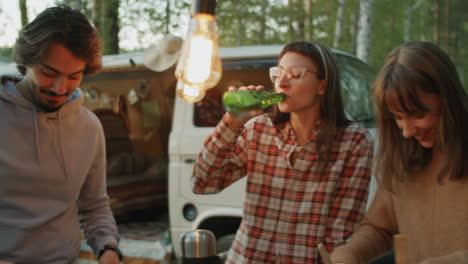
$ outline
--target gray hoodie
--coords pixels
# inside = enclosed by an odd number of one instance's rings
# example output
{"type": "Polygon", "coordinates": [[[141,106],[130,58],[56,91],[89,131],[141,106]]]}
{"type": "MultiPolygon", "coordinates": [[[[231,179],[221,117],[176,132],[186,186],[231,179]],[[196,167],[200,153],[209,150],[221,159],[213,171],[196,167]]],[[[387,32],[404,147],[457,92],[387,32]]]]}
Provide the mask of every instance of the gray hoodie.
{"type": "Polygon", "coordinates": [[[16,89],[15,84],[22,76],[0,76],[0,259],[16,263],[71,263],[79,252],[80,242],[80,220],[87,241],[95,253],[107,243],[118,243],[118,234],[114,218],[108,204],[105,169],[106,168],[104,134],[101,124],[94,114],[82,106],[83,94],[79,88],[70,97],[65,105],[55,112],[45,112],[25,99],[16,89]]]}

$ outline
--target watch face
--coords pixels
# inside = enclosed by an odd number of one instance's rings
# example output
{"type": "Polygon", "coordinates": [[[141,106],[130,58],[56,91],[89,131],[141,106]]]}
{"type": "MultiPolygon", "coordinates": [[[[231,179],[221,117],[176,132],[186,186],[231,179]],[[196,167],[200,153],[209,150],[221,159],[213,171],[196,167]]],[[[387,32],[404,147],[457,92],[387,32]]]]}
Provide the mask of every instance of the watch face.
{"type": "Polygon", "coordinates": [[[112,245],[105,245],[103,249],[99,251],[98,259],[103,255],[105,251],[109,250],[113,251],[117,254],[120,261],[122,261],[123,257],[123,255],[119,249],[116,246],[112,245]]]}

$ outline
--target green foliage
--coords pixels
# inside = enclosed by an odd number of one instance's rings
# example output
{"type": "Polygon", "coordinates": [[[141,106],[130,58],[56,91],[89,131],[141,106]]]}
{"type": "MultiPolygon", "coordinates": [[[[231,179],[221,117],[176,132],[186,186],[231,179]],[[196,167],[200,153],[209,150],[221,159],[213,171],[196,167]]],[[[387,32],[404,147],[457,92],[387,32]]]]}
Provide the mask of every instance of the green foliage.
{"type": "MultiPolygon", "coordinates": [[[[218,0],[218,5],[216,10],[221,46],[253,45],[270,44],[284,44],[293,40],[319,40],[330,45],[333,41],[337,6],[336,1],[311,1],[312,5],[309,11],[306,7],[306,1],[302,0],[291,0],[287,1],[275,0],[267,0],[266,9],[262,5],[262,1],[248,0],[218,0]],[[262,24],[265,24],[265,37],[260,39],[262,24]],[[241,36],[245,39],[239,44],[239,36],[241,36]],[[308,19],[312,21],[311,25],[305,24],[308,19]]],[[[343,31],[344,35],[339,48],[345,51],[352,53],[354,49],[353,45],[354,31],[356,16],[356,12],[358,5],[358,0],[348,0],[345,15],[344,27],[343,31]]]]}
{"type": "Polygon", "coordinates": [[[26,25],[29,21],[28,20],[27,4],[26,0],[19,0],[19,4],[21,19],[21,25],[22,27],[26,25]]]}
{"type": "Polygon", "coordinates": [[[267,17],[272,7],[268,6],[263,11],[261,1],[253,0],[218,0],[216,10],[218,28],[218,32],[220,37],[220,42],[221,46],[257,45],[269,43],[280,43],[282,39],[279,39],[274,35],[275,31],[274,27],[267,17]],[[263,42],[259,38],[261,30],[263,26],[260,22],[266,22],[265,29],[265,36],[263,42]],[[262,14],[267,15],[266,19],[262,14]],[[238,12],[233,12],[234,9],[238,12]]]}
{"type": "MultiPolygon", "coordinates": [[[[385,58],[391,50],[405,41],[405,30],[407,26],[409,41],[428,41],[436,43],[447,51],[456,64],[463,82],[468,85],[468,60],[468,16],[465,11],[466,0],[439,0],[440,6],[435,6],[437,1],[417,0],[375,0],[372,17],[372,31],[370,64],[375,69],[379,69],[382,65],[385,58]]],[[[262,6],[262,1],[246,0],[218,0],[217,13],[220,41],[222,46],[254,45],[263,44],[284,44],[292,40],[309,39],[319,40],[331,46],[333,42],[338,5],[338,1],[324,0],[311,1],[313,5],[309,11],[306,7],[307,0],[268,0],[266,8],[262,6]],[[265,25],[265,37],[261,37],[262,24],[265,25]],[[304,21],[312,19],[312,25],[304,25],[304,21]]],[[[351,53],[355,53],[357,22],[359,15],[359,0],[347,0],[344,15],[343,34],[338,49],[351,53]]]]}
{"type": "Polygon", "coordinates": [[[72,7],[73,8],[80,10],[86,17],[91,18],[92,16],[92,5],[91,7],[92,1],[86,0],[55,0],[55,5],[59,5],[64,4],[72,7]]]}
{"type": "Polygon", "coordinates": [[[119,37],[118,37],[120,29],[119,22],[119,10],[120,0],[102,0],[104,1],[102,9],[103,15],[100,22],[98,29],[101,35],[103,42],[103,54],[115,54],[119,53],[119,37]]]}
{"type": "Polygon", "coordinates": [[[12,47],[0,47],[0,62],[11,62],[11,59],[12,47]]]}
{"type": "MultiPolygon", "coordinates": [[[[339,0],[217,0],[216,10],[219,38],[221,46],[284,44],[293,40],[319,40],[331,46],[335,37],[335,29],[339,0]]],[[[468,16],[465,11],[466,0],[374,0],[371,33],[370,63],[373,68],[379,69],[388,53],[406,40],[418,40],[434,42],[446,50],[454,60],[464,83],[468,83],[468,76],[464,76],[468,69],[468,16]]],[[[99,28],[105,43],[109,32],[118,33],[121,42],[133,43],[133,49],[141,49],[158,40],[162,34],[172,33],[178,35],[186,34],[182,30],[188,28],[191,0],[120,0],[118,12],[119,20],[117,24],[106,22],[101,15],[92,18],[94,3],[109,3],[119,0],[56,0],[56,4],[61,3],[78,6],[95,24],[99,28]],[[101,27],[114,25],[112,29],[101,27]]],[[[346,0],[344,15],[343,31],[337,48],[350,53],[355,53],[356,45],[357,21],[359,17],[359,0],[346,0]]],[[[93,12],[103,14],[99,10],[93,12]]]]}
{"type": "Polygon", "coordinates": [[[468,63],[465,62],[468,55],[468,29],[466,26],[468,23],[468,17],[464,11],[464,0],[441,0],[438,15],[435,1],[428,1],[424,0],[412,10],[408,17],[407,9],[416,4],[418,0],[381,0],[375,1],[374,12],[374,19],[372,25],[372,47],[370,63],[375,68],[380,69],[386,56],[393,48],[405,42],[404,35],[405,20],[411,17],[409,41],[429,41],[437,44],[447,51],[457,66],[463,82],[468,86],[468,76],[464,76],[464,72],[468,71],[468,63]]]}
{"type": "Polygon", "coordinates": [[[154,42],[160,35],[170,33],[174,34],[174,31],[180,30],[180,28],[186,26],[189,20],[190,0],[162,0],[158,1],[142,0],[122,0],[120,8],[120,24],[123,31],[130,29],[136,30],[136,36],[133,36],[132,40],[137,42],[139,47],[147,47],[149,42],[154,42]]]}
{"type": "Polygon", "coordinates": [[[371,53],[370,64],[376,66],[376,68],[380,68],[383,63],[385,57],[394,47],[400,43],[403,43],[403,21],[399,15],[400,14],[404,14],[405,5],[402,5],[402,1],[386,0],[374,1],[374,10],[372,28],[371,53]]]}

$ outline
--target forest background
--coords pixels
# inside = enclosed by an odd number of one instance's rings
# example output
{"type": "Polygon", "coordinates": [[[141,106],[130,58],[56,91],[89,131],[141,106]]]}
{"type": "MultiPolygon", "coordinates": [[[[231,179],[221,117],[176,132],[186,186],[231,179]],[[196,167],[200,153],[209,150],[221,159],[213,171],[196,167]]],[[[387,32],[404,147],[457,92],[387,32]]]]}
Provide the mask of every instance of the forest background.
{"type": "MultiPolygon", "coordinates": [[[[437,44],[447,51],[454,61],[466,88],[468,81],[466,73],[468,69],[468,16],[465,5],[467,0],[217,0],[216,12],[220,45],[227,46],[282,44],[296,40],[319,40],[334,48],[353,54],[370,64],[377,71],[382,65],[386,55],[395,47],[404,42],[416,40],[429,41],[437,44]]],[[[191,0],[55,0],[53,4],[68,4],[82,11],[97,27],[103,39],[105,54],[114,54],[142,50],[154,42],[164,34],[172,33],[183,37],[188,24],[191,0]],[[130,27],[133,31],[131,48],[121,44],[129,37],[122,33],[130,27]]],[[[22,26],[34,18],[28,11],[28,5],[37,0],[18,0],[22,26]]],[[[7,61],[11,52],[11,48],[0,44],[0,60],[7,61]]],[[[0,15],[8,10],[0,10],[0,15]]]]}

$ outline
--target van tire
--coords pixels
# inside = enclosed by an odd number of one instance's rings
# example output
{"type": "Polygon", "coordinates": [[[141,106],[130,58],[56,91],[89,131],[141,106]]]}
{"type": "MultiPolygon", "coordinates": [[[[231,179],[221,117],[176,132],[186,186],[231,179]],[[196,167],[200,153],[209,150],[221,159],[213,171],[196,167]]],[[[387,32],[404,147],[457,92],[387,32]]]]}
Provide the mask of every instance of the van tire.
{"type": "Polygon", "coordinates": [[[235,234],[227,234],[217,239],[216,244],[216,248],[217,254],[221,253],[222,252],[229,251],[230,247],[231,249],[232,242],[233,242],[235,238],[235,234]]]}

